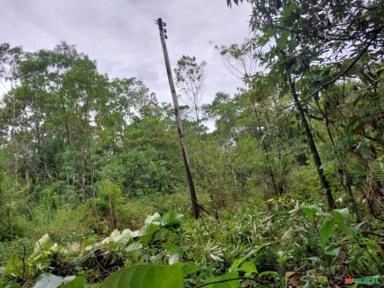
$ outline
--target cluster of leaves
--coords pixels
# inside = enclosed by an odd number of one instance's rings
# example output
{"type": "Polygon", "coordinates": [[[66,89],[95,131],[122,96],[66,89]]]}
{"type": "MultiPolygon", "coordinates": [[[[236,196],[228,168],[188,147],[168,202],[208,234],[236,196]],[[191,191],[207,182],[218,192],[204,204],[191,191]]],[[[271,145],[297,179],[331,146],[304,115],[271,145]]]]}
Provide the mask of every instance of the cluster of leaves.
{"type": "MultiPolygon", "coordinates": [[[[165,237],[165,234],[172,233],[181,223],[182,215],[170,212],[161,217],[158,213],[148,217],[145,221],[145,225],[141,229],[133,231],[126,229],[122,231],[115,230],[106,238],[100,241],[95,238],[86,238],[79,242],[68,242],[66,246],[59,245],[51,240],[47,233],[37,241],[30,256],[22,255],[21,257],[15,256],[8,259],[1,271],[1,277],[11,282],[27,284],[33,282],[36,276],[41,274],[40,281],[39,279],[34,287],[47,287],[47,283],[53,282],[50,287],[58,287],[62,284],[75,279],[74,274],[79,276],[83,275],[90,283],[95,282],[99,282],[118,268],[130,263],[150,262],[151,258],[156,256],[150,254],[155,253],[156,242],[160,238],[165,237]],[[144,245],[148,250],[148,254],[141,257],[141,255],[145,250],[144,245]],[[149,245],[153,245],[153,251],[149,251],[149,245]]],[[[81,284],[83,281],[78,280],[81,284]]]]}
{"type": "MultiPolygon", "coordinates": [[[[383,6],[381,1],[294,1],[235,0],[226,1],[228,5],[249,2],[252,7],[250,23],[254,36],[242,45],[234,45],[222,48],[222,54],[237,62],[237,66],[246,70],[245,60],[261,67],[262,72],[244,71],[242,77],[247,87],[247,92],[254,95],[257,100],[257,107],[266,110],[260,102],[260,94],[273,101],[272,111],[278,114],[291,110],[298,116],[301,129],[305,134],[312,155],[330,208],[336,208],[335,200],[343,189],[359,221],[364,219],[366,210],[375,218],[382,219],[382,210],[383,197],[380,173],[382,146],[382,114],[383,78],[381,74],[383,63],[383,6]],[[286,103],[286,95],[290,95],[292,102],[286,103]]],[[[274,155],[279,152],[272,149],[274,155]]],[[[277,139],[285,139],[278,135],[277,139]]],[[[262,125],[263,129],[270,126],[262,125]]]]}
{"type": "Polygon", "coordinates": [[[12,257],[1,270],[1,277],[4,284],[20,287],[17,283],[28,285],[35,282],[34,287],[85,287],[86,283],[94,287],[209,287],[213,288],[230,287],[282,287],[304,285],[308,287],[320,287],[330,284],[342,283],[345,275],[380,275],[384,268],[380,259],[382,251],[377,238],[363,236],[361,228],[366,226],[364,222],[356,226],[350,226],[347,208],[327,213],[318,206],[294,203],[284,199],[273,201],[274,213],[250,210],[234,214],[227,212],[223,214],[220,222],[211,218],[202,219],[197,222],[192,219],[186,219],[180,214],[169,212],[161,216],[157,213],[146,218],[143,228],[134,231],[127,229],[121,231],[115,230],[104,240],[87,239],[61,246],[52,242],[46,234],[36,244],[32,254],[24,258],[12,257]]]}

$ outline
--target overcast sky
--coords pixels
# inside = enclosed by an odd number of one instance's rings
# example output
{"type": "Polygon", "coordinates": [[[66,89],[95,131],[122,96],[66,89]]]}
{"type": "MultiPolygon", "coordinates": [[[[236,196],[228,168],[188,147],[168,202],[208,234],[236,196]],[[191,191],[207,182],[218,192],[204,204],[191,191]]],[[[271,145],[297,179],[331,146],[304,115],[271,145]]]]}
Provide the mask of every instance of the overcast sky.
{"type": "Polygon", "coordinates": [[[136,77],[144,82],[157,96],[160,102],[170,102],[170,95],[165,71],[158,30],[154,20],[161,16],[167,24],[168,38],[167,43],[173,67],[182,55],[196,56],[199,61],[205,60],[208,64],[206,70],[205,102],[212,100],[217,91],[232,93],[241,85],[241,81],[232,75],[226,68],[218,52],[214,49],[214,45],[225,45],[240,42],[249,35],[248,23],[250,11],[248,4],[227,8],[225,0],[0,0],[0,42],[9,42],[12,46],[21,45],[27,52],[43,48],[52,48],[61,41],[65,41],[76,46],[77,50],[85,53],[97,62],[99,71],[113,77],[136,77]]]}

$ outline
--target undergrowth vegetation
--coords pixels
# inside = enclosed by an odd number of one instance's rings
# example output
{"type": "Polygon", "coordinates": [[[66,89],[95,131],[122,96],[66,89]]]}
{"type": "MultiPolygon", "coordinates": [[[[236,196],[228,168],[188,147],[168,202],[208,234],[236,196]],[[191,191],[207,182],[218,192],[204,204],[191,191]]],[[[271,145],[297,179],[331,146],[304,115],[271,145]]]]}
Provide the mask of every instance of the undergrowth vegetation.
{"type": "Polygon", "coordinates": [[[271,209],[268,211],[250,206],[221,212],[219,220],[206,216],[197,221],[178,212],[155,213],[143,220],[137,219],[141,224],[137,229],[122,228],[112,231],[108,237],[103,238],[95,234],[72,234],[68,231],[45,230],[53,234],[45,234],[31,247],[19,240],[14,242],[13,248],[20,251],[7,259],[0,271],[4,287],[86,287],[177,287],[279,287],[298,286],[307,287],[342,286],[346,277],[353,275],[380,277],[384,269],[382,258],[384,252],[379,231],[384,231],[377,222],[353,224],[353,217],[346,208],[327,212],[322,206],[297,202],[283,197],[269,201],[271,209]]]}

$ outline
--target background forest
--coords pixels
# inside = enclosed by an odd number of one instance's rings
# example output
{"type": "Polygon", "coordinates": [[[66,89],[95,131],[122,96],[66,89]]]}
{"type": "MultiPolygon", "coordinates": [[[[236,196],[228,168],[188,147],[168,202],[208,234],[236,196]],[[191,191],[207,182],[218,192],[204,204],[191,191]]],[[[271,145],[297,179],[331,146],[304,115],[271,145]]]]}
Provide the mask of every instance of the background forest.
{"type": "MultiPolygon", "coordinates": [[[[135,78],[111,78],[98,72],[96,62],[67,43],[61,43],[51,50],[27,51],[5,43],[0,45],[0,77],[12,87],[1,98],[0,114],[0,287],[175,287],[341,287],[354,277],[375,277],[365,284],[378,285],[384,272],[384,141],[384,92],[383,77],[384,5],[382,1],[341,0],[323,1],[249,0],[252,8],[250,21],[253,37],[240,44],[217,47],[227,65],[243,79],[244,87],[234,95],[218,92],[211,103],[203,104],[204,70],[209,63],[184,55],[176,64],[174,74],[180,99],[189,104],[181,107],[184,129],[200,215],[199,219],[193,219],[172,104],[158,102],[151,90],[135,78]]],[[[229,6],[244,5],[236,1],[222,1],[229,6]]]]}

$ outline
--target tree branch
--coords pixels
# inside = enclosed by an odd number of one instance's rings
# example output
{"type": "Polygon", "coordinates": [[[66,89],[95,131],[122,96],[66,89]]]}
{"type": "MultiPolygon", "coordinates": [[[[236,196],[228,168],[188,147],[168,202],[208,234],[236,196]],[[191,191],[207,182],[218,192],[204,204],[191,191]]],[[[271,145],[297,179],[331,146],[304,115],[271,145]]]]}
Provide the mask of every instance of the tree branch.
{"type": "MultiPolygon", "coordinates": [[[[308,96],[304,98],[299,101],[300,103],[304,102],[318,94],[321,91],[337,81],[338,80],[347,74],[367,51],[372,43],[376,38],[380,32],[384,29],[384,25],[377,28],[373,36],[364,47],[353,60],[343,71],[333,78],[324,84],[320,86],[317,90],[308,96]]],[[[286,109],[295,105],[295,103],[292,103],[282,108],[280,111],[282,111],[286,109]]]]}

